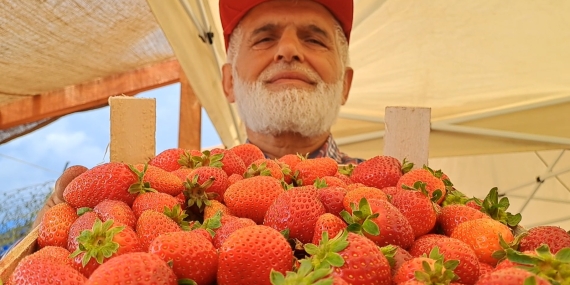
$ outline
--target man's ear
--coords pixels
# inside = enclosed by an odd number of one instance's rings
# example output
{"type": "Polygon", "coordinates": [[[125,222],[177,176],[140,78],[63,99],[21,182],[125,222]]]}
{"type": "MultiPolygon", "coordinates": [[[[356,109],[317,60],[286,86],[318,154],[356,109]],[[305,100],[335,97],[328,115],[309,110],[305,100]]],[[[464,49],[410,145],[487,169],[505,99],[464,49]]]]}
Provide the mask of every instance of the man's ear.
{"type": "Polygon", "coordinates": [[[233,80],[232,69],[232,65],[228,63],[225,63],[222,67],[222,80],[223,90],[226,97],[229,103],[234,103],[235,101],[234,93],[233,88],[233,80]]]}
{"type": "Polygon", "coordinates": [[[343,92],[342,97],[343,97],[342,104],[343,106],[345,104],[348,98],[353,78],[353,74],[354,72],[352,68],[348,67],[347,67],[345,71],[343,88],[343,92]]]}

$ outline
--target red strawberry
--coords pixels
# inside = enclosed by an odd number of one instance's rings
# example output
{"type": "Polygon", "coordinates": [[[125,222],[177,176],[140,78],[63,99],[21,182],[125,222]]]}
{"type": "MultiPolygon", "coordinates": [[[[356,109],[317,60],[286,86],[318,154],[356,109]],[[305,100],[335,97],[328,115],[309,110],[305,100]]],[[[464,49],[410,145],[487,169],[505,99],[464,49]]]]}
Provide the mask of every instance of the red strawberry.
{"type": "Polygon", "coordinates": [[[181,193],[184,188],[182,184],[182,180],[174,174],[158,167],[153,166],[151,165],[138,164],[134,165],[135,171],[139,177],[139,187],[132,186],[129,190],[132,193],[141,193],[148,192],[149,188],[151,188],[159,192],[168,194],[172,196],[175,196],[181,193]]]}
{"type": "Polygon", "coordinates": [[[153,210],[162,213],[164,212],[165,207],[172,210],[175,206],[180,204],[180,201],[176,198],[172,196],[165,193],[155,192],[151,192],[147,193],[139,194],[134,201],[132,206],[132,210],[137,220],[145,210],[153,210]]]}
{"type": "Polygon", "coordinates": [[[215,248],[219,248],[230,235],[231,234],[238,229],[248,226],[253,226],[257,224],[251,219],[243,218],[232,217],[232,219],[223,219],[228,217],[225,215],[222,219],[222,223],[221,227],[215,230],[215,235],[213,239],[213,243],[215,248]]]}
{"type": "Polygon", "coordinates": [[[479,263],[480,270],[479,271],[479,278],[494,271],[495,269],[494,267],[486,263],[479,263]]]}
{"type": "Polygon", "coordinates": [[[340,277],[350,284],[357,285],[374,285],[378,284],[387,285],[392,285],[392,280],[389,262],[379,249],[372,241],[361,235],[344,231],[342,233],[329,240],[328,237],[321,242],[318,247],[314,245],[306,245],[305,249],[311,256],[312,261],[315,267],[320,267],[323,263],[327,263],[333,267],[333,271],[332,275],[340,277]],[[331,265],[331,259],[327,259],[334,252],[342,257],[343,262],[338,264],[335,260],[331,265]]]}
{"type": "Polygon", "coordinates": [[[407,261],[413,259],[413,256],[407,251],[398,246],[390,245],[385,246],[380,248],[380,249],[383,254],[388,260],[390,264],[391,268],[391,272],[392,276],[396,273],[399,268],[407,261]]]}
{"type": "Polygon", "coordinates": [[[475,253],[468,244],[456,239],[447,237],[434,240],[433,247],[421,254],[429,254],[434,247],[438,247],[440,252],[444,257],[444,261],[454,260],[458,260],[459,262],[458,266],[454,269],[455,274],[460,278],[457,281],[463,284],[475,284],[480,275],[480,263],[475,253]]]}
{"type": "Polygon", "coordinates": [[[79,242],[77,239],[80,235],[82,231],[92,229],[95,222],[99,217],[95,212],[91,211],[87,211],[77,218],[71,226],[69,232],[67,242],[67,248],[70,252],[74,252],[79,247],[79,242]]]}
{"type": "Polygon", "coordinates": [[[362,183],[351,183],[353,184],[349,184],[345,187],[348,192],[349,192],[358,188],[364,187],[368,187],[368,186],[362,183]]]}
{"type": "Polygon", "coordinates": [[[263,175],[264,176],[271,176],[279,180],[283,180],[284,176],[281,165],[277,161],[270,159],[262,158],[264,159],[259,159],[255,161],[248,165],[244,175],[245,178],[250,178],[250,177],[263,175]]]}
{"type": "Polygon", "coordinates": [[[348,224],[349,230],[362,234],[367,237],[380,247],[385,246],[390,244],[399,246],[405,249],[409,248],[412,244],[414,240],[414,234],[412,228],[407,220],[395,206],[385,200],[373,199],[367,200],[363,198],[358,205],[354,205],[352,217],[347,211],[340,214],[348,224]]]}
{"type": "Polygon", "coordinates": [[[246,169],[246,165],[240,157],[233,152],[228,150],[219,148],[211,149],[210,155],[224,154],[223,155],[220,161],[222,165],[221,166],[222,170],[224,170],[228,176],[231,176],[232,174],[243,175],[246,169]]]}
{"type": "Polygon", "coordinates": [[[185,154],[186,150],[181,148],[173,148],[171,149],[167,149],[163,151],[157,155],[149,161],[149,165],[155,166],[168,171],[172,171],[182,168],[178,161],[185,154]]]}
{"type": "Polygon", "coordinates": [[[302,156],[294,154],[287,154],[277,160],[281,167],[284,172],[284,180],[287,184],[291,184],[293,179],[293,171],[294,167],[304,158],[302,156]]]}
{"type": "MultiPolygon", "coordinates": [[[[328,187],[335,186],[341,187],[345,188],[347,185],[347,183],[341,179],[335,176],[325,176],[320,179],[325,182],[328,187]]],[[[352,183],[351,181],[350,183],[352,183]]]]}
{"type": "Polygon", "coordinates": [[[233,174],[228,177],[228,187],[236,182],[240,180],[244,179],[242,175],[234,174],[233,174]]]}
{"type": "Polygon", "coordinates": [[[494,266],[497,264],[497,259],[492,256],[493,252],[503,249],[499,241],[499,234],[507,244],[513,242],[514,238],[513,234],[507,226],[495,220],[483,218],[464,222],[457,226],[451,235],[451,237],[461,240],[470,246],[476,254],[480,262],[484,262],[494,266]]]}
{"type": "Polygon", "coordinates": [[[268,209],[265,215],[263,224],[279,231],[289,229],[289,237],[298,239],[301,243],[308,243],[312,240],[316,222],[319,217],[326,212],[325,208],[315,195],[309,191],[296,189],[292,189],[279,195],[273,203],[268,209]]]}
{"type": "Polygon", "coordinates": [[[139,238],[142,248],[146,251],[151,243],[155,238],[161,234],[169,232],[183,231],[182,230],[179,225],[173,220],[165,214],[151,210],[145,210],[140,216],[137,221],[136,228],[136,232],[139,238]]]}
{"type": "Polygon", "coordinates": [[[337,162],[333,159],[328,157],[319,157],[321,158],[307,159],[303,160],[296,165],[292,170],[294,174],[294,179],[297,185],[310,185],[314,183],[317,178],[321,178],[327,176],[334,176],[338,170],[338,166],[337,162]]]}
{"type": "Polygon", "coordinates": [[[359,164],[354,168],[350,177],[353,182],[365,184],[367,186],[375,187],[379,189],[390,186],[396,186],[397,182],[403,174],[402,165],[396,158],[388,156],[377,156],[359,164]]]}
{"type": "Polygon", "coordinates": [[[137,252],[120,255],[110,260],[102,265],[93,273],[85,284],[87,285],[104,284],[144,284],[167,285],[177,285],[177,279],[172,269],[158,255],[145,252],[137,252]]]}
{"type": "Polygon", "coordinates": [[[517,268],[509,268],[505,269],[497,270],[489,274],[484,275],[480,277],[476,284],[479,285],[494,285],[498,284],[503,285],[513,285],[528,284],[547,285],[551,284],[548,281],[530,272],[523,269],[517,268]],[[536,283],[527,283],[524,282],[530,278],[534,278],[536,283]]]}
{"type": "Polygon", "coordinates": [[[217,285],[236,284],[270,284],[270,274],[272,270],[283,273],[292,270],[293,253],[290,246],[286,239],[277,231],[269,227],[261,225],[256,225],[238,229],[228,237],[219,249],[219,262],[217,276],[217,285]]]}
{"type": "Polygon", "coordinates": [[[438,240],[442,239],[447,238],[446,236],[438,234],[427,234],[417,238],[412,245],[408,250],[411,255],[415,257],[419,257],[423,254],[425,253],[429,253],[431,250],[435,245],[438,240]]]}
{"type": "Polygon", "coordinates": [[[112,219],[116,225],[122,224],[130,227],[134,229],[136,224],[136,220],[137,218],[134,213],[132,208],[125,203],[121,201],[113,200],[105,200],[96,205],[93,210],[103,222],[112,219]]]}
{"type": "Polygon", "coordinates": [[[358,205],[358,204],[362,198],[371,199],[388,200],[388,196],[380,190],[374,187],[360,187],[347,192],[343,199],[343,203],[344,209],[352,214],[351,203],[358,205]]]}
{"type": "Polygon", "coordinates": [[[220,210],[222,215],[233,215],[227,206],[221,203],[216,200],[210,200],[210,205],[206,205],[204,209],[204,213],[203,218],[204,220],[208,219],[212,217],[220,210]]]}
{"type": "Polygon", "coordinates": [[[64,264],[73,267],[74,265],[72,261],[69,257],[71,253],[70,251],[62,247],[56,246],[47,246],[42,248],[37,251],[30,254],[25,258],[32,259],[48,259],[52,261],[52,262],[64,264]]]}
{"type": "Polygon", "coordinates": [[[563,229],[559,227],[555,226],[537,226],[529,229],[527,235],[522,238],[520,242],[519,249],[521,251],[533,251],[539,247],[543,244],[547,244],[549,247],[551,252],[555,254],[563,248],[570,247],[570,234],[563,229]]]}
{"type": "Polygon", "coordinates": [[[47,246],[54,246],[67,247],[67,240],[71,226],[78,217],[75,209],[66,203],[60,203],[48,209],[45,213],[39,226],[37,242],[40,248],[47,246]]]}
{"type": "Polygon", "coordinates": [[[484,213],[473,208],[465,205],[457,204],[442,207],[441,212],[437,220],[445,235],[450,236],[455,228],[460,224],[466,221],[471,220],[486,218],[490,219],[490,217],[484,213]]]}
{"type": "Polygon", "coordinates": [[[239,181],[229,187],[224,194],[224,200],[226,205],[235,216],[249,218],[253,220],[258,224],[263,223],[263,220],[268,209],[275,200],[284,190],[278,180],[270,176],[257,176],[239,181]]]}
{"type": "Polygon", "coordinates": [[[129,187],[138,181],[137,175],[124,163],[112,162],[108,162],[94,167],[81,174],[70,182],[65,189],[63,195],[66,202],[70,205],[75,208],[87,207],[92,208],[102,201],[108,199],[122,201],[131,206],[137,194],[129,193],[129,187]]]}
{"type": "Polygon", "coordinates": [[[43,258],[37,258],[30,255],[22,259],[15,268],[8,281],[8,284],[16,285],[23,284],[49,284],[56,280],[58,285],[76,285],[83,284],[87,281],[86,277],[69,265],[58,262],[54,262],[53,259],[43,258]]]}
{"type": "MultiPolygon", "coordinates": [[[[207,187],[203,189],[206,193],[213,193],[216,195],[211,197],[220,202],[224,202],[224,194],[229,185],[228,176],[222,169],[218,167],[206,166],[195,168],[186,178],[191,181],[195,184],[202,185],[208,181],[207,187]]],[[[204,198],[199,198],[201,191],[197,191],[200,193],[195,193],[185,192],[185,194],[190,201],[194,202],[188,204],[190,205],[194,203],[201,208],[199,201],[201,199],[204,201],[204,198]]]]}
{"type": "Polygon", "coordinates": [[[347,185],[352,184],[353,182],[348,175],[342,173],[338,171],[335,173],[334,177],[338,178],[342,181],[347,185]]]}
{"type": "Polygon", "coordinates": [[[418,181],[425,183],[425,188],[428,193],[430,198],[432,198],[438,189],[439,196],[434,202],[441,204],[445,197],[446,191],[446,187],[443,181],[437,175],[442,175],[436,173],[442,173],[440,172],[435,172],[427,167],[424,168],[414,169],[402,175],[402,176],[398,181],[396,187],[401,188],[404,186],[410,188],[415,188],[414,185],[418,181]]]}
{"type": "Polygon", "coordinates": [[[342,231],[346,229],[347,225],[342,219],[337,216],[330,213],[325,213],[318,217],[314,227],[314,232],[312,240],[312,244],[318,245],[321,240],[323,232],[327,232],[329,237],[333,237],[342,231]]]}
{"type": "Polygon", "coordinates": [[[193,231],[191,232],[180,231],[163,234],[154,239],[149,248],[148,252],[157,255],[166,262],[172,262],[172,268],[178,279],[190,279],[199,284],[211,284],[215,281],[218,264],[218,256],[216,250],[210,241],[193,231]]]}
{"type": "Polygon", "coordinates": [[[242,159],[242,160],[246,166],[251,164],[252,162],[256,160],[265,158],[265,156],[263,152],[256,145],[250,144],[242,144],[240,145],[236,145],[228,150],[232,152],[242,159]]]}
{"type": "Polygon", "coordinates": [[[424,192],[413,190],[402,190],[392,197],[391,201],[394,206],[399,209],[409,222],[413,230],[415,238],[417,238],[430,232],[435,227],[437,216],[431,201],[426,192],[424,192]]]}
{"type": "Polygon", "coordinates": [[[91,229],[82,231],[80,235],[77,239],[79,246],[71,255],[77,265],[76,266],[83,275],[89,277],[96,268],[108,260],[123,254],[133,252],[138,252],[143,250],[140,243],[138,236],[132,228],[121,225],[114,225],[112,219],[103,223],[98,218],[91,229]]]}
{"type": "Polygon", "coordinates": [[[425,282],[430,282],[427,284],[450,284],[450,282],[457,278],[453,271],[458,264],[457,260],[443,262],[443,256],[439,254],[439,253],[436,247],[430,254],[429,256],[421,257],[416,257],[404,262],[400,268],[396,272],[393,279],[394,283],[401,284],[411,280],[415,280],[425,282]]]}
{"type": "Polygon", "coordinates": [[[178,177],[181,181],[182,182],[184,182],[189,174],[195,169],[189,168],[181,168],[176,170],[175,170],[171,172],[173,174],[178,177]]]}
{"type": "Polygon", "coordinates": [[[340,213],[344,208],[343,202],[345,196],[347,192],[344,188],[336,186],[332,186],[334,187],[329,187],[317,189],[317,194],[319,199],[323,204],[325,208],[327,213],[331,213],[340,218],[340,213]]]}
{"type": "Polygon", "coordinates": [[[396,186],[388,186],[390,187],[385,187],[380,190],[388,195],[393,196],[397,194],[399,192],[403,190],[403,189],[395,187],[396,186]]]}

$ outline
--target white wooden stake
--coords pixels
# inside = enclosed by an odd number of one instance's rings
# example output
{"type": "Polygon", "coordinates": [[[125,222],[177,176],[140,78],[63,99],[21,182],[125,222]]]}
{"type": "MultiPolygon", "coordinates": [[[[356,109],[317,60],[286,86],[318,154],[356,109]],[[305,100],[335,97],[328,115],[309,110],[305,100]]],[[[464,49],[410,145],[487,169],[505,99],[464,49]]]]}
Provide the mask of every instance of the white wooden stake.
{"type": "Polygon", "coordinates": [[[392,107],[390,106],[385,108],[385,125],[384,148],[383,154],[397,158],[401,161],[405,158],[406,160],[414,163],[414,168],[420,168],[424,165],[428,165],[430,124],[431,114],[431,109],[422,107],[392,107]]]}
{"type": "Polygon", "coordinates": [[[121,162],[131,164],[145,163],[155,156],[156,109],[156,100],[153,98],[136,98],[124,96],[109,97],[110,113],[110,129],[111,133],[110,140],[110,162],[121,162]]]}

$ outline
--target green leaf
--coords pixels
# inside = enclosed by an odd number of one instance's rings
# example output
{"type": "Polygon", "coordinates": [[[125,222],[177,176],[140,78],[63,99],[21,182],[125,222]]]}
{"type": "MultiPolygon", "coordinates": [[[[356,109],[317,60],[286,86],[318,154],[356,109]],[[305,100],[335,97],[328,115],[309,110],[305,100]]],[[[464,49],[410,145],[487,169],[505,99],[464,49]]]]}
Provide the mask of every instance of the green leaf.
{"type": "Polygon", "coordinates": [[[330,252],[325,259],[325,261],[329,263],[330,265],[335,267],[339,267],[343,266],[345,261],[341,255],[335,252],[330,252]]]}
{"type": "Polygon", "coordinates": [[[368,219],[366,219],[362,225],[362,227],[366,233],[376,236],[377,236],[381,233],[380,232],[378,225],[372,221],[368,219]]]}
{"type": "Polygon", "coordinates": [[[350,232],[361,234],[362,234],[362,226],[360,224],[354,223],[347,226],[347,230],[350,232]]]}
{"type": "Polygon", "coordinates": [[[370,206],[366,198],[363,197],[359,202],[359,208],[358,208],[362,213],[364,218],[372,214],[372,211],[370,206]]]}
{"type": "Polygon", "coordinates": [[[517,215],[512,215],[511,213],[507,213],[507,223],[509,226],[514,227],[518,225],[522,219],[522,215],[519,213],[515,214],[517,215]]]}
{"type": "Polygon", "coordinates": [[[537,283],[535,276],[530,276],[528,277],[524,280],[523,285],[536,285],[537,283]]]}
{"type": "Polygon", "coordinates": [[[318,254],[319,250],[319,248],[315,245],[311,243],[309,243],[304,245],[304,248],[307,253],[311,255],[315,255],[318,254]]]}
{"type": "Polygon", "coordinates": [[[459,260],[449,260],[444,263],[444,268],[451,270],[455,270],[459,264],[460,263],[459,260]]]}
{"type": "Polygon", "coordinates": [[[276,285],[284,285],[285,283],[285,278],[283,274],[273,269],[271,269],[270,276],[270,280],[271,284],[276,285]]]}
{"type": "Polygon", "coordinates": [[[339,214],[347,224],[353,224],[354,222],[353,218],[352,217],[346,210],[342,210],[339,214]]]}
{"type": "Polygon", "coordinates": [[[290,232],[289,228],[286,228],[283,230],[279,232],[286,238],[284,239],[289,239],[290,232]]]}
{"type": "Polygon", "coordinates": [[[192,280],[187,278],[182,278],[184,279],[178,279],[177,283],[180,285],[197,285],[197,283],[196,282],[192,280]]]}
{"type": "Polygon", "coordinates": [[[558,251],[555,256],[556,259],[564,263],[570,263],[570,247],[566,247],[558,251]]]}
{"type": "Polygon", "coordinates": [[[509,248],[505,250],[508,260],[509,260],[516,263],[527,265],[535,265],[540,261],[537,257],[533,257],[514,250],[509,248]]]}

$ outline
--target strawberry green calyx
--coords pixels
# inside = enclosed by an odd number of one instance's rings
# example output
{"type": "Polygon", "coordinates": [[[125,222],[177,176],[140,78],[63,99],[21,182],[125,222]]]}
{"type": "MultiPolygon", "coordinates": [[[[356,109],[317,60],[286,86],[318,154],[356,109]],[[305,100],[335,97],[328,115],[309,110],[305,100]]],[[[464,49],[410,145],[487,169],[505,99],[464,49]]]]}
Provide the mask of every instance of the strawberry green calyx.
{"type": "Polygon", "coordinates": [[[177,204],[171,209],[165,206],[164,209],[163,213],[174,221],[180,226],[182,230],[186,231],[190,231],[191,230],[188,222],[185,219],[189,216],[185,213],[186,212],[182,210],[181,205],[177,204]]]}
{"type": "Polygon", "coordinates": [[[207,219],[202,223],[201,224],[198,220],[192,225],[191,230],[200,229],[200,228],[204,229],[214,238],[215,234],[214,230],[219,228],[221,227],[221,223],[222,211],[218,210],[213,216],[207,219]]]}
{"type": "Polygon", "coordinates": [[[520,268],[524,269],[543,278],[548,280],[551,284],[562,285],[570,284],[570,247],[564,248],[560,250],[555,254],[552,254],[548,245],[544,244],[535,250],[536,255],[531,255],[522,253],[513,249],[507,249],[506,252],[507,258],[511,261],[521,264],[520,268]]]}
{"type": "Polygon", "coordinates": [[[499,200],[498,188],[496,186],[490,190],[488,194],[485,198],[482,203],[482,207],[481,211],[487,214],[492,218],[512,228],[516,227],[522,218],[520,212],[514,215],[506,211],[510,205],[509,201],[507,197],[503,197],[499,200]]]}
{"type": "Polygon", "coordinates": [[[135,166],[129,164],[128,166],[131,171],[137,175],[138,179],[138,181],[130,186],[128,190],[130,194],[140,194],[148,192],[157,192],[157,190],[153,189],[150,184],[149,182],[144,182],[144,176],[148,168],[148,163],[145,163],[142,171],[140,171],[134,167],[135,166]]]}
{"type": "Polygon", "coordinates": [[[464,205],[468,202],[472,200],[475,200],[475,198],[470,198],[461,192],[457,190],[448,190],[445,198],[442,203],[442,206],[446,206],[456,204],[460,204],[464,205]]]}
{"type": "Polygon", "coordinates": [[[330,276],[333,270],[330,266],[326,266],[318,269],[314,268],[310,260],[308,259],[304,259],[300,261],[300,265],[296,272],[292,271],[288,271],[285,276],[280,272],[276,271],[272,269],[270,274],[270,278],[271,284],[276,285],[332,285],[333,280],[330,276]]]}
{"type": "Polygon", "coordinates": [[[177,282],[178,285],[199,285],[194,281],[193,280],[186,278],[182,278],[184,279],[178,279],[177,282]]]}
{"type": "Polygon", "coordinates": [[[258,164],[253,164],[249,166],[244,174],[244,178],[250,178],[256,176],[271,176],[271,172],[267,167],[267,166],[266,162],[262,162],[261,164],[257,165],[258,164]]]}
{"type": "Polygon", "coordinates": [[[404,158],[401,164],[402,165],[401,169],[403,174],[404,174],[412,170],[414,165],[415,164],[411,162],[406,160],[406,158],[404,158]]]}
{"type": "Polygon", "coordinates": [[[85,253],[82,259],[82,266],[85,266],[93,257],[100,264],[102,264],[104,259],[112,256],[119,248],[119,244],[113,241],[114,236],[122,231],[125,226],[112,227],[114,222],[113,220],[108,220],[104,223],[99,219],[97,218],[91,230],[86,230],[82,231],[78,238],[79,246],[69,257],[74,258],[83,252],[85,253]]]}
{"type": "Polygon", "coordinates": [[[339,173],[343,174],[349,177],[351,176],[353,171],[355,167],[353,164],[347,164],[349,165],[345,165],[339,168],[339,173]]]}
{"type": "Polygon", "coordinates": [[[492,257],[496,259],[499,261],[506,258],[507,256],[507,249],[516,250],[518,250],[521,240],[528,235],[528,232],[523,232],[516,236],[515,236],[514,240],[510,243],[507,243],[503,238],[501,234],[498,234],[499,239],[499,243],[501,247],[501,249],[496,251],[492,253],[492,257]]]}
{"type": "Polygon", "coordinates": [[[305,244],[304,247],[305,251],[310,255],[309,260],[310,258],[312,264],[315,269],[332,266],[335,267],[342,267],[345,262],[343,258],[338,252],[342,251],[349,245],[348,238],[348,232],[344,230],[339,232],[335,237],[329,240],[328,232],[323,232],[321,240],[318,246],[311,243],[305,244]]]}
{"type": "Polygon", "coordinates": [[[406,185],[402,185],[402,189],[413,191],[417,191],[421,192],[424,196],[429,197],[432,202],[437,203],[443,194],[443,192],[439,189],[437,189],[432,193],[431,198],[429,193],[426,188],[427,184],[425,182],[421,181],[416,181],[412,186],[412,187],[406,185]]]}
{"type": "Polygon", "coordinates": [[[202,167],[203,166],[208,166],[221,168],[223,165],[222,160],[224,156],[224,153],[220,153],[213,155],[210,154],[212,153],[208,150],[204,150],[206,151],[203,151],[201,156],[192,156],[191,159],[193,163],[194,168],[202,167]]]}
{"type": "Polygon", "coordinates": [[[325,179],[317,178],[313,184],[317,190],[318,189],[329,187],[328,186],[325,179]]]}
{"type": "Polygon", "coordinates": [[[77,215],[80,216],[81,216],[86,213],[89,212],[93,211],[93,209],[88,207],[82,207],[77,209],[77,215]]]}
{"type": "Polygon", "coordinates": [[[351,215],[346,211],[344,210],[340,212],[341,217],[348,223],[348,231],[355,233],[362,234],[365,232],[368,234],[376,236],[380,234],[379,226],[371,220],[379,216],[379,213],[373,213],[369,204],[366,198],[362,198],[359,203],[358,207],[353,203],[350,204],[353,214],[351,215]]]}
{"type": "Polygon", "coordinates": [[[397,252],[397,247],[396,247],[393,245],[386,245],[388,246],[379,247],[380,250],[384,256],[385,256],[389,263],[391,268],[394,268],[396,264],[395,256],[397,252]]]}
{"type": "Polygon", "coordinates": [[[185,150],[177,161],[181,168],[187,168],[194,169],[195,167],[194,161],[192,160],[192,156],[188,150],[185,150]]]}
{"type": "Polygon", "coordinates": [[[422,261],[422,270],[415,271],[415,279],[425,284],[449,284],[453,281],[457,280],[458,276],[452,271],[455,270],[459,264],[459,260],[449,260],[444,262],[444,257],[439,251],[439,249],[436,245],[431,251],[428,257],[431,259],[435,260],[433,267],[426,261],[422,261]]]}
{"type": "Polygon", "coordinates": [[[185,190],[182,191],[187,201],[188,208],[194,205],[196,205],[202,212],[205,204],[209,206],[211,204],[209,200],[213,199],[218,195],[213,192],[206,192],[207,189],[212,185],[215,180],[215,177],[211,177],[203,183],[201,184],[198,183],[199,175],[195,175],[191,181],[188,177],[184,184],[185,190]]]}

